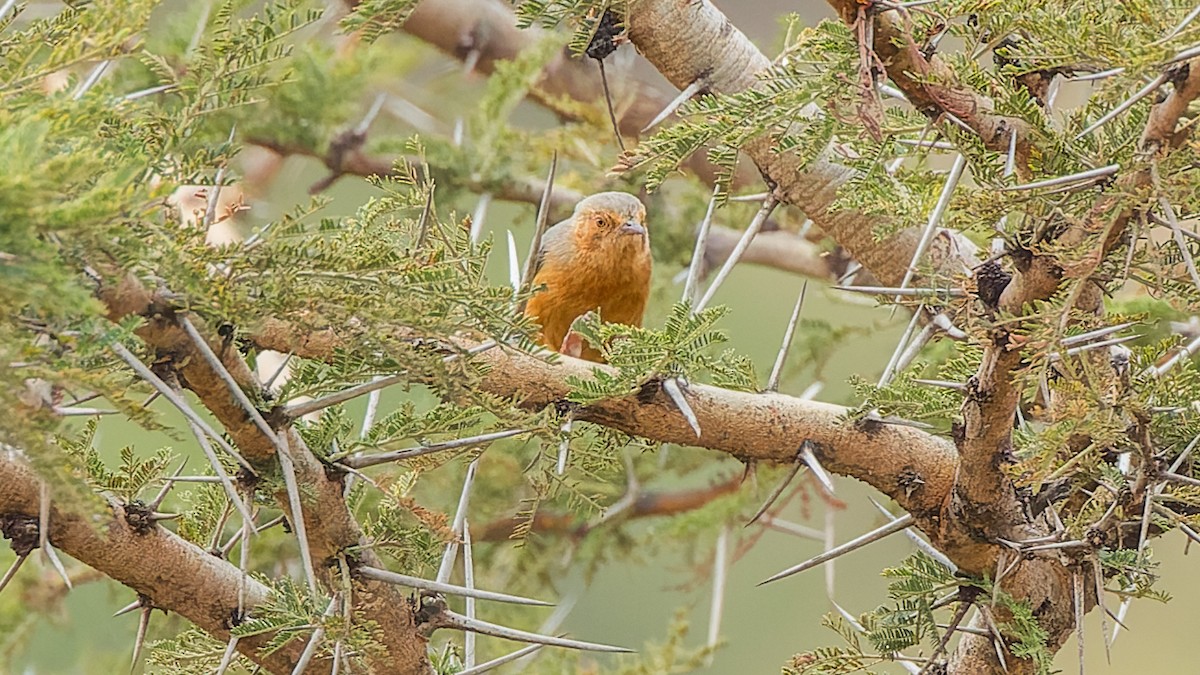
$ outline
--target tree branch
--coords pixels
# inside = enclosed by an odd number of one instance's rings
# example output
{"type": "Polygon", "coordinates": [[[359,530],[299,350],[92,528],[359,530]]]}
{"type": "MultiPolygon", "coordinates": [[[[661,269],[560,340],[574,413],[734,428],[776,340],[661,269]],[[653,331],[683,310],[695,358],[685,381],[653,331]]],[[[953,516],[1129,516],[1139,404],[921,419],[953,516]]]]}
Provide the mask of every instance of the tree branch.
{"type": "MultiPolygon", "coordinates": [[[[681,89],[700,79],[709,93],[732,94],[760,85],[756,76],[770,68],[771,62],[709,1],[682,3],[667,0],[644,0],[631,4],[627,33],[636,47],[672,84],[681,89]]],[[[879,218],[848,209],[834,211],[830,208],[840,187],[852,179],[855,171],[822,158],[803,163],[794,152],[779,152],[767,134],[748,141],[742,148],[784,201],[800,208],[821,230],[836,241],[885,285],[897,285],[905,275],[921,233],[908,228],[877,242],[873,233],[882,224],[879,218]]],[[[947,246],[931,246],[928,261],[934,270],[961,273],[974,265],[976,247],[964,237],[944,229],[937,235],[946,239],[947,246]]]]}
{"type": "MultiPolygon", "coordinates": [[[[529,529],[531,535],[564,535],[576,540],[581,539],[596,529],[610,522],[659,516],[673,515],[698,509],[725,495],[736,492],[743,482],[741,473],[709,486],[671,491],[652,491],[633,488],[618,502],[609,507],[604,517],[594,523],[580,521],[574,515],[537,510],[529,529]]],[[[501,541],[510,539],[517,528],[525,524],[527,520],[514,516],[492,521],[481,526],[472,528],[472,538],[476,541],[501,541]]]]}
{"type": "MultiPolygon", "coordinates": [[[[654,440],[723,451],[740,459],[791,464],[803,440],[814,442],[821,464],[831,471],[857,478],[877,487],[915,515],[936,516],[952,486],[958,460],[950,441],[908,426],[869,422],[860,423],[846,417],[847,408],[771,392],[757,393],[736,391],[702,384],[690,384],[684,391],[703,431],[699,439],[668,394],[653,381],[627,397],[600,401],[577,410],[575,418],[654,440]]],[[[567,378],[592,379],[595,369],[609,367],[559,355],[555,363],[501,346],[471,357],[480,370],[479,390],[496,396],[515,397],[519,406],[534,410],[565,401],[571,389],[567,378]]],[[[333,328],[307,335],[281,319],[268,319],[250,329],[249,340],[258,347],[319,360],[329,360],[344,344],[333,328]]],[[[465,350],[477,345],[459,338],[458,346],[465,350]]]]}
{"type": "MultiPolygon", "coordinates": [[[[193,391],[220,422],[247,460],[266,471],[276,472],[275,447],[250,418],[213,367],[203,357],[175,318],[176,310],[164,296],[153,295],[132,276],[124,274],[116,284],[101,287],[98,294],[107,307],[110,320],[117,321],[133,314],[147,319],[137,333],[177,373],[180,384],[193,391]]],[[[354,560],[365,565],[383,567],[344,500],[342,476],[328,471],[309,450],[294,428],[276,429],[290,447],[297,483],[305,488],[300,492],[307,537],[319,576],[348,549],[355,549],[354,560]]],[[[372,655],[373,666],[391,672],[428,672],[429,666],[425,652],[426,637],[419,633],[415,617],[404,595],[393,585],[353,575],[354,617],[375,622],[386,649],[372,655]]],[[[209,344],[238,385],[254,399],[262,388],[233,344],[216,341],[209,344]]],[[[281,487],[274,496],[280,507],[293,518],[288,495],[281,487]]]]}
{"type": "MultiPolygon", "coordinates": [[[[418,5],[402,27],[405,32],[433,45],[451,56],[470,63],[483,73],[492,73],[497,61],[515,59],[519,53],[537,42],[542,31],[535,28],[522,30],[516,27],[516,16],[506,4],[487,0],[425,0],[418,5]]],[[[562,106],[556,102],[564,98],[591,104],[598,110],[604,105],[599,71],[588,59],[574,58],[564,49],[544,70],[530,96],[562,115],[562,106]]],[[[672,97],[656,87],[633,77],[623,79],[615,104],[618,115],[618,126],[623,136],[638,138],[642,131],[671,101],[672,97]]],[[[718,171],[700,152],[686,162],[686,167],[707,183],[712,184],[718,171]]],[[[739,171],[735,184],[749,182],[751,175],[739,171]]],[[[343,0],[350,8],[358,5],[358,0],[343,0]]]]}
{"type": "MultiPolygon", "coordinates": [[[[56,502],[51,504],[49,540],[53,546],[148,598],[154,607],[178,613],[218,640],[226,641],[239,605],[238,596],[243,574],[237,567],[157,525],[143,531],[131,527],[121,507],[114,505],[107,517],[66,509],[56,502]]],[[[18,523],[20,519],[28,519],[36,529],[39,511],[41,480],[14,451],[0,451],[0,522],[18,523]]],[[[303,646],[293,643],[270,655],[262,655],[258,651],[271,636],[261,635],[238,640],[237,650],[270,672],[289,672],[303,646]]],[[[252,577],[245,580],[246,606],[252,607],[266,603],[272,591],[252,577]]]]}

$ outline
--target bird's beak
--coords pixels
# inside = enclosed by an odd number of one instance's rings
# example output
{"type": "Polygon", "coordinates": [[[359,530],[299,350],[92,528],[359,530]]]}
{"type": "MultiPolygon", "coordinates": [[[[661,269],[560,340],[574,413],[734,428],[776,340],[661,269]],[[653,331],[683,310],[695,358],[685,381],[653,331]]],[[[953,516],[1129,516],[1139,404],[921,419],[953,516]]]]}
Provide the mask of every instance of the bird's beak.
{"type": "Polygon", "coordinates": [[[634,221],[626,221],[620,228],[620,232],[624,234],[646,235],[646,230],[643,225],[634,221]]]}

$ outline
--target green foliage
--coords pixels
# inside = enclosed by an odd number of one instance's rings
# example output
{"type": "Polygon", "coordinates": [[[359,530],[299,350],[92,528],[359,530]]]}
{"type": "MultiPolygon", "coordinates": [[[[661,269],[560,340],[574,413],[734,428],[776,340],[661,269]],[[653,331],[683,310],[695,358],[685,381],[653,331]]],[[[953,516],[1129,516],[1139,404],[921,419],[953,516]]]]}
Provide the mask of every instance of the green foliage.
{"type": "Polygon", "coordinates": [[[608,398],[627,396],[657,377],[694,377],[706,371],[717,386],[748,390],[757,386],[750,360],[729,350],[715,357],[708,349],[727,340],[726,334],[715,326],[726,311],[723,307],[705,309],[698,314],[692,314],[688,304],[680,303],[673,307],[661,330],[657,330],[602,323],[601,317],[594,316],[576,323],[575,328],[589,343],[600,348],[607,362],[617,370],[616,374],[596,368],[591,379],[571,378],[570,383],[573,389],[570,399],[578,403],[587,403],[608,398]]]}
{"type": "Polygon", "coordinates": [[[340,27],[347,32],[355,32],[366,43],[372,43],[384,35],[399,29],[418,4],[418,0],[364,0],[355,5],[352,11],[340,20],[340,27]]]}
{"type": "MultiPolygon", "coordinates": [[[[189,628],[173,638],[151,641],[148,645],[146,660],[148,672],[168,672],[174,675],[207,675],[217,670],[224,654],[227,645],[214,639],[198,628],[189,628]]],[[[235,652],[231,664],[235,668],[248,672],[253,670],[254,664],[239,653],[235,652]]]]}
{"type": "Polygon", "coordinates": [[[584,53],[594,36],[604,13],[610,11],[620,18],[627,16],[626,6],[629,0],[515,0],[518,27],[528,27],[536,23],[546,27],[553,27],[565,24],[571,28],[570,50],[578,56],[584,53]]]}
{"type": "Polygon", "coordinates": [[[137,456],[132,445],[120,449],[121,465],[115,470],[108,469],[93,443],[97,424],[94,419],[87,423],[81,436],[73,440],[60,437],[59,444],[67,455],[84,466],[88,483],[96,490],[110,492],[124,503],[136,501],[144,489],[162,476],[173,458],[170,449],[160,449],[153,455],[144,459],[137,456]]]}

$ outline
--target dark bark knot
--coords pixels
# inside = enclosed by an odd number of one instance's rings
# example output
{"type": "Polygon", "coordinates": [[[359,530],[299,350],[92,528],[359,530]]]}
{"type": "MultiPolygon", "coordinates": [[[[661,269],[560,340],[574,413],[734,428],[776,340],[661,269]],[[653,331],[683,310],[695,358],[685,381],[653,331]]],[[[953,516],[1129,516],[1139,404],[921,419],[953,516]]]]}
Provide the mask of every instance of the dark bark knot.
{"type": "Polygon", "coordinates": [[[906,467],[897,478],[897,486],[902,490],[907,498],[911,498],[915,492],[923,488],[926,482],[918,471],[912,468],[906,467]]]}
{"type": "Polygon", "coordinates": [[[138,499],[123,506],[124,519],[136,535],[145,535],[154,530],[155,526],[154,512],[138,499]]]}
{"type": "Polygon", "coordinates": [[[0,531],[4,538],[11,540],[11,546],[15,554],[21,557],[27,556],[31,551],[39,546],[40,540],[38,518],[19,514],[0,514],[0,531]]]}
{"type": "Polygon", "coordinates": [[[612,11],[606,9],[597,25],[595,32],[585,52],[588,57],[598,60],[602,60],[616,51],[623,40],[624,27],[612,11]]]}
{"type": "Polygon", "coordinates": [[[987,308],[994,310],[998,308],[1001,295],[1014,276],[1005,270],[997,261],[989,261],[980,266],[977,270],[975,275],[979,298],[987,308]]]}

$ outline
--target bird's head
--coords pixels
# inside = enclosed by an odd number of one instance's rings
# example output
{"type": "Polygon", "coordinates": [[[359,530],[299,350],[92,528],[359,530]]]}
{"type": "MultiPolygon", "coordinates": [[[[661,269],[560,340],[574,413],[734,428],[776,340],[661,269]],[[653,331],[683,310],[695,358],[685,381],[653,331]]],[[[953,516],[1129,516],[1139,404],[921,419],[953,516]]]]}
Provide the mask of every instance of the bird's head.
{"type": "Polygon", "coordinates": [[[574,213],[575,233],[577,242],[589,249],[612,249],[617,248],[634,251],[645,250],[648,245],[648,234],[645,222],[646,209],[637,197],[623,192],[603,192],[588,197],[579,202],[574,213]]]}

